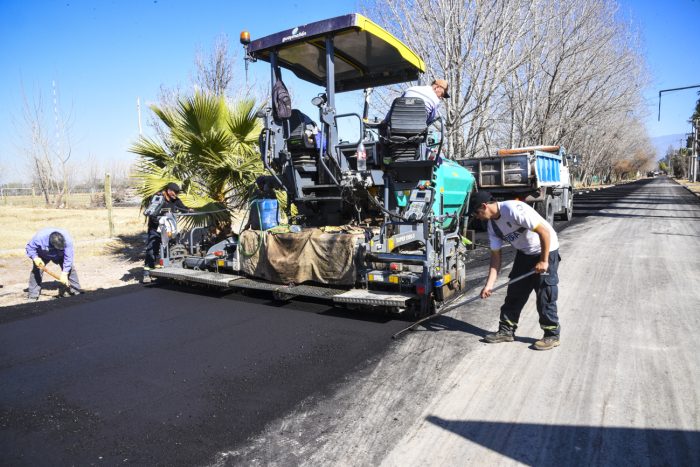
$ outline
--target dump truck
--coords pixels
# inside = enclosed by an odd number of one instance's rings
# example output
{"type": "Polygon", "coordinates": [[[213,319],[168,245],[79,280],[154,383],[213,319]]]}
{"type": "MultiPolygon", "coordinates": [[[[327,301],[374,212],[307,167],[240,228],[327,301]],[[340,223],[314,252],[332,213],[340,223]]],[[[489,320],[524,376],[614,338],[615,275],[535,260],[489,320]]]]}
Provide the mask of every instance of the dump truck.
{"type": "Polygon", "coordinates": [[[246,31],[241,34],[246,63],[267,62],[270,67],[271,104],[258,113],[264,127],[259,139],[260,155],[268,174],[258,180],[259,198],[250,203],[248,228],[212,245],[196,239],[207,237],[185,232],[169,237],[163,248],[162,268],[152,271],[151,276],[188,285],[205,285],[228,289],[270,291],[276,298],[315,297],[349,308],[386,310],[415,317],[429,315],[466,290],[467,256],[464,238],[468,202],[476,181],[466,168],[442,156],[443,126],[440,118],[428,125],[425,103],[419,98],[400,97],[394,100],[387,120],[371,122],[367,117],[370,88],[418,80],[426,68],[421,58],[393,35],[361,14],[350,14],[299,26],[253,40],[246,31]],[[287,72],[322,89],[310,102],[316,109],[315,118],[302,112],[292,101],[283,79],[287,72]],[[362,112],[340,112],[336,106],[336,93],[362,90],[366,99],[362,112]],[[338,134],[340,121],[355,128],[356,140],[338,134]],[[281,212],[277,194],[284,193],[288,208],[281,212]]]}
{"type": "Polygon", "coordinates": [[[575,159],[567,155],[565,148],[561,146],[532,146],[519,148],[499,149],[496,157],[478,158],[469,158],[458,160],[459,164],[466,168],[475,176],[478,189],[487,190],[498,200],[517,199],[531,204],[544,219],[552,225],[555,217],[568,221],[573,217],[573,186],[570,178],[569,167],[575,159]]]}

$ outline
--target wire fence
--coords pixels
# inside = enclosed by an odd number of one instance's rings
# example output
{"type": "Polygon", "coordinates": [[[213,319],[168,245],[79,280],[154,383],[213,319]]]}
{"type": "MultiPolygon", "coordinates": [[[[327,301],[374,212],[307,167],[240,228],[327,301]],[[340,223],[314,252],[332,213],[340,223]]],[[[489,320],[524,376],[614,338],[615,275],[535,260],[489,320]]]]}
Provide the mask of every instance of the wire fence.
{"type": "MultiPolygon", "coordinates": [[[[33,187],[0,187],[0,205],[7,206],[40,207],[87,208],[100,208],[105,207],[105,191],[86,188],[77,188],[62,196],[57,192],[51,192],[45,193],[33,187]]],[[[114,207],[139,206],[142,201],[133,188],[112,189],[112,203],[114,207]]]]}

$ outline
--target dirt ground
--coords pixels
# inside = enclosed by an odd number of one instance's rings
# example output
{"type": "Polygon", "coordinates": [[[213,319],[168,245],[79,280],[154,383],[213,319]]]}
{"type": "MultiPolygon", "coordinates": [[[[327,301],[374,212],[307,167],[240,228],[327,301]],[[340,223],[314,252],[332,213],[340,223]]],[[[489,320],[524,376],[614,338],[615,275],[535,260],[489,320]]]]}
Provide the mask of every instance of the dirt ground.
{"type": "MultiPolygon", "coordinates": [[[[9,227],[6,234],[0,239],[0,308],[26,302],[28,281],[32,263],[26,256],[24,247],[36,231],[48,225],[67,229],[75,239],[75,266],[83,289],[87,292],[133,284],[140,280],[145,238],[145,226],[138,207],[116,208],[113,213],[114,237],[110,239],[106,210],[102,209],[51,209],[14,206],[3,206],[0,215],[0,223],[9,227]]],[[[56,300],[58,296],[58,282],[45,273],[40,301],[56,300]]],[[[48,269],[57,273],[61,272],[56,264],[50,263],[48,269]]]]}
{"type": "MultiPolygon", "coordinates": [[[[95,256],[83,258],[78,254],[76,258],[76,267],[82,288],[87,292],[132,284],[140,281],[142,260],[127,258],[122,255],[95,256]]],[[[31,263],[27,257],[0,257],[0,308],[27,302],[27,286],[31,267],[31,263]]],[[[58,282],[45,273],[40,301],[54,300],[58,298],[58,282]]],[[[60,271],[57,265],[50,263],[47,268],[57,273],[60,271]]],[[[107,248],[117,248],[119,241],[106,244],[107,248]]]]}
{"type": "MultiPolygon", "coordinates": [[[[0,225],[10,226],[0,238],[0,308],[25,303],[27,299],[27,286],[32,265],[25,252],[26,244],[38,230],[49,226],[67,229],[75,241],[75,266],[83,290],[88,292],[133,284],[141,281],[146,233],[146,225],[139,207],[120,207],[113,210],[113,221],[114,235],[110,238],[107,211],[103,208],[90,209],[86,208],[65,209],[39,208],[26,205],[10,205],[0,203],[0,225]]],[[[58,282],[45,273],[40,301],[58,299],[58,282]]],[[[238,232],[245,216],[245,212],[239,212],[233,220],[233,229],[238,232]]],[[[59,267],[51,262],[47,269],[60,274],[59,267]]]]}

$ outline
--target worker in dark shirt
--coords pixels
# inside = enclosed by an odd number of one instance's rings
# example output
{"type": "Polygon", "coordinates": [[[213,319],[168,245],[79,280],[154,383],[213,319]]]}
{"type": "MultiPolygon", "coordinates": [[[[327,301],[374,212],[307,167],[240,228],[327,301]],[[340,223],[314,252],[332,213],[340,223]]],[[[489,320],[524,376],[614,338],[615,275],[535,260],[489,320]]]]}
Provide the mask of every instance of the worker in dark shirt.
{"type": "Polygon", "coordinates": [[[158,231],[159,223],[159,217],[168,212],[192,212],[193,210],[185,206],[178,196],[181,190],[178,184],[174,183],[169,183],[162,191],[156,194],[163,197],[163,203],[157,214],[148,216],[148,228],[146,244],[146,250],[144,270],[143,274],[144,278],[149,277],[149,271],[156,267],[156,260],[160,253],[161,241],[161,235],[158,231]]]}

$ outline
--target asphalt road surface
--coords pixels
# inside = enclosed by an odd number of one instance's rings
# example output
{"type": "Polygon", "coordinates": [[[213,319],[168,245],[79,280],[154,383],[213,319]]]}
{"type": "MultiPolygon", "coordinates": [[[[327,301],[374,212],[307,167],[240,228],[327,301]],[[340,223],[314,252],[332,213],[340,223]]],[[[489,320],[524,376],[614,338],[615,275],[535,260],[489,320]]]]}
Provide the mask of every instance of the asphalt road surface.
{"type": "MultiPolygon", "coordinates": [[[[161,288],[136,288],[0,311],[0,464],[5,465],[380,465],[699,465],[700,339],[700,202],[672,179],[656,178],[582,195],[577,198],[575,221],[561,225],[560,307],[562,346],[546,353],[529,349],[540,335],[533,301],[525,307],[515,343],[488,345],[480,339],[495,328],[503,294],[463,307],[394,342],[389,337],[406,322],[344,314],[315,302],[294,302],[279,308],[261,298],[196,294],[161,288]]],[[[475,294],[486,276],[487,251],[474,253],[470,284],[475,294]]]]}
{"type": "Polygon", "coordinates": [[[201,295],[162,288],[145,288],[140,286],[97,297],[81,297],[81,303],[71,303],[70,299],[19,307],[0,314],[0,465],[196,465],[210,462],[216,452],[235,446],[262,429],[266,423],[290,411],[310,396],[320,397],[357,366],[380,354],[391,342],[390,336],[405,324],[380,317],[345,315],[316,302],[296,302],[277,307],[264,298],[201,295]]]}
{"type": "MultiPolygon", "coordinates": [[[[525,306],[515,342],[498,344],[482,343],[484,334],[496,330],[502,292],[439,318],[427,328],[405,336],[380,360],[331,396],[274,423],[245,447],[219,453],[216,465],[364,465],[407,466],[524,465],[548,466],[577,465],[683,466],[700,465],[700,286],[700,201],[673,180],[660,177],[579,195],[575,204],[577,215],[570,225],[558,224],[561,249],[559,310],[562,326],[562,346],[543,353],[530,347],[541,336],[533,299],[525,306]]],[[[484,258],[473,270],[475,293],[483,282],[488,264],[484,258]]]]}

